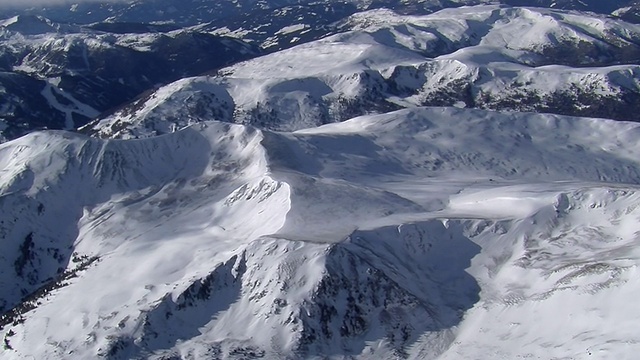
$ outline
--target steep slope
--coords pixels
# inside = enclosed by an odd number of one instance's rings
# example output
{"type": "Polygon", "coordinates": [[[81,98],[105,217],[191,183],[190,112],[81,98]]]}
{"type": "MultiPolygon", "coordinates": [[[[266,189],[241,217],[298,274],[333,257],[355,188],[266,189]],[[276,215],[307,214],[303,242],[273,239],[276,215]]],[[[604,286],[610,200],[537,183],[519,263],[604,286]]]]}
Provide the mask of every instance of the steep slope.
{"type": "Polygon", "coordinates": [[[220,70],[216,76],[187,79],[171,84],[117,112],[88,125],[84,130],[102,137],[131,137],[150,136],[172,128],[178,129],[189,123],[213,119],[253,125],[269,129],[289,131],[345,120],[354,116],[426,105],[470,107],[487,109],[546,112],[570,115],[585,115],[636,121],[640,103],[638,73],[640,27],[605,17],[549,10],[490,6],[477,6],[442,11],[426,16],[405,16],[384,9],[359,13],[336,25],[340,34],[254,59],[220,70]],[[181,109],[189,109],[186,117],[181,109]]]}
{"type": "Polygon", "coordinates": [[[520,357],[626,358],[638,351],[633,330],[640,315],[631,304],[640,289],[635,280],[639,168],[638,124],[595,119],[446,108],[414,108],[291,133],[260,131],[247,126],[207,121],[168,135],[139,140],[102,140],[61,132],[40,132],[0,145],[2,171],[0,179],[3,243],[1,279],[3,358],[177,358],[228,359],[251,358],[476,358],[478,352],[499,360],[520,357]]]}

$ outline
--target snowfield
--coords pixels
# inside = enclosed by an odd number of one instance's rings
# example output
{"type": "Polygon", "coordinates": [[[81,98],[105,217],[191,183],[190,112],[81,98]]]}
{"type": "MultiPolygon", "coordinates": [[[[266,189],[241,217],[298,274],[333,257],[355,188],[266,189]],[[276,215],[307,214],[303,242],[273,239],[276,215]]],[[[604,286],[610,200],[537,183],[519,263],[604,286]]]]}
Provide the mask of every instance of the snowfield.
{"type": "Polygon", "coordinates": [[[38,132],[0,145],[0,228],[3,250],[0,254],[0,290],[2,358],[209,359],[285,358],[430,359],[632,359],[640,349],[636,328],[640,315],[634,300],[640,295],[638,238],[640,210],[640,124],[529,113],[501,113],[469,109],[416,107],[293,132],[277,132],[214,121],[198,123],[167,135],[135,140],[102,140],[64,132],[38,132]],[[22,295],[36,295],[21,303],[22,295]]]}

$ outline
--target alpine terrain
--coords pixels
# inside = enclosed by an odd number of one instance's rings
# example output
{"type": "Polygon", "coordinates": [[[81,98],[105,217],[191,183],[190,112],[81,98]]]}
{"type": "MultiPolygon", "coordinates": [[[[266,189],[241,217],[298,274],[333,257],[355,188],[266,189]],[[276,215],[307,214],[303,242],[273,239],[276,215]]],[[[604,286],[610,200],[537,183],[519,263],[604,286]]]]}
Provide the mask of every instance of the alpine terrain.
{"type": "Polygon", "coordinates": [[[637,1],[512,0],[292,1],[124,0],[120,2],[52,3],[43,7],[0,5],[0,118],[0,359],[447,359],[634,359],[639,352],[640,236],[640,25],[636,25],[637,1]]]}

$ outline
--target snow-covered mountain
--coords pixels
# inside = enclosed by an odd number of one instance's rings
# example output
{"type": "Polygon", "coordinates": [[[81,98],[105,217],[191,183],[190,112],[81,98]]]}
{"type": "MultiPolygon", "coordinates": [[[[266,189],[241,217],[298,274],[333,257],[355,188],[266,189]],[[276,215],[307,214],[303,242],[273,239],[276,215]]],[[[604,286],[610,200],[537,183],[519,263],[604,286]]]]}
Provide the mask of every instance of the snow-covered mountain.
{"type": "Polygon", "coordinates": [[[230,24],[242,19],[248,23],[252,23],[252,18],[280,9],[284,10],[310,6],[315,7],[319,6],[330,12],[329,8],[342,9],[350,8],[352,12],[382,8],[389,8],[404,12],[430,13],[444,8],[493,3],[499,3],[515,6],[531,6],[570,10],[588,11],[606,14],[610,14],[617,9],[634,5],[637,0],[489,0],[233,0],[212,1],[208,0],[122,0],[105,2],[93,1],[75,2],[44,1],[46,6],[32,6],[16,3],[0,3],[0,14],[19,15],[39,15],[59,21],[85,24],[103,21],[155,23],[171,23],[181,25],[194,25],[206,22],[231,20],[230,24]]]}
{"type": "MultiPolygon", "coordinates": [[[[299,7],[316,7],[342,9],[350,8],[351,13],[362,10],[382,7],[404,9],[415,11],[429,12],[447,7],[483,3],[487,0],[415,0],[411,1],[395,0],[378,1],[374,0],[229,0],[218,1],[202,0],[124,0],[122,1],[100,2],[87,1],[76,3],[68,3],[52,2],[47,6],[39,6],[27,8],[23,5],[15,6],[8,4],[0,4],[0,12],[7,14],[21,14],[40,15],[60,21],[85,24],[103,21],[155,23],[173,23],[182,26],[190,26],[212,21],[216,22],[228,20],[232,23],[241,19],[250,23],[253,17],[260,17],[278,9],[284,10],[299,7]]],[[[328,9],[320,12],[332,11],[328,9]]]]}
{"type": "Polygon", "coordinates": [[[0,23],[0,93],[5,94],[0,105],[1,138],[12,139],[34,130],[43,128],[62,129],[74,129],[85,124],[100,114],[135,99],[138,95],[153,88],[187,76],[199,75],[254,56],[259,52],[257,48],[238,39],[215,35],[190,28],[158,33],[154,27],[138,33],[125,24],[104,29],[97,24],[92,27],[82,27],[60,24],[41,17],[17,16],[0,23]]]}
{"type": "Polygon", "coordinates": [[[612,14],[617,17],[633,23],[640,23],[640,2],[636,0],[628,5],[615,10],[612,14]]]}
{"type": "Polygon", "coordinates": [[[569,115],[586,115],[637,121],[640,108],[639,26],[604,17],[551,10],[492,6],[481,6],[445,10],[426,16],[399,15],[389,10],[376,10],[357,14],[336,25],[338,34],[234,65],[219,71],[217,75],[184,79],[159,89],[128,106],[87,126],[85,130],[103,137],[140,137],[161,134],[211,118],[272,129],[290,131],[348,119],[359,115],[417,106],[455,106],[502,110],[548,112],[569,115]]]}
{"type": "Polygon", "coordinates": [[[0,359],[450,359],[634,359],[640,348],[637,337],[640,249],[640,26],[630,23],[634,1],[455,1],[134,0],[0,11],[0,87],[0,359]],[[33,131],[42,128],[80,131],[33,131]]]}
{"type": "MultiPolygon", "coordinates": [[[[640,57],[638,26],[600,14],[538,8],[517,8],[493,5],[447,9],[428,15],[415,15],[446,7],[476,2],[329,2],[274,3],[249,2],[231,6],[231,2],[192,3],[193,7],[220,17],[167,23],[140,15],[150,6],[160,6],[160,2],[146,1],[127,6],[123,3],[77,5],[73,13],[121,8],[122,16],[109,15],[85,26],[53,21],[40,15],[17,15],[0,22],[0,89],[5,94],[0,109],[0,142],[40,129],[76,129],[97,118],[109,127],[90,125],[91,131],[106,136],[149,131],[130,131],[133,115],[139,122],[143,116],[154,132],[212,118],[285,130],[343,120],[362,114],[414,106],[451,105],[501,110],[531,111],[635,120],[639,109],[636,65],[640,57]],[[189,98],[188,117],[153,119],[148,116],[147,98],[158,88],[176,80],[157,94],[179,93],[184,86],[186,93],[173,98],[189,98]],[[390,58],[378,66],[375,58],[349,69],[334,69],[314,53],[332,53],[342,63],[341,48],[357,64],[360,50],[366,45],[390,58]],[[274,81],[253,80],[254,73],[268,71],[280,57],[295,63],[290,70],[278,68],[284,89],[294,86],[297,95],[282,89],[270,94],[274,81]],[[242,65],[243,72],[230,67],[211,79],[195,79],[199,93],[193,96],[185,77],[210,73],[243,60],[255,58],[268,53],[272,55],[242,65]],[[326,76],[317,79],[306,75],[306,62],[322,67],[326,76]],[[243,93],[257,94],[256,99],[242,99],[243,93]],[[412,60],[395,65],[395,58],[412,60]],[[248,78],[244,85],[237,85],[238,78],[248,78]],[[292,117],[284,124],[275,118],[292,117]],[[315,85],[293,85],[291,80],[315,85]],[[379,9],[383,5],[395,10],[379,9]]],[[[161,114],[177,109],[172,102],[161,114]]],[[[557,3],[553,8],[574,8],[557,3]]]]}
{"type": "Polygon", "coordinates": [[[635,340],[637,281],[638,184],[640,180],[638,124],[607,120],[446,108],[415,108],[292,133],[263,132],[247,126],[208,121],[168,135],[141,140],[100,140],[64,132],[40,132],[0,145],[3,250],[1,265],[3,358],[190,358],[376,358],[457,359],[530,357],[559,358],[628,358],[638,350],[635,340]]]}

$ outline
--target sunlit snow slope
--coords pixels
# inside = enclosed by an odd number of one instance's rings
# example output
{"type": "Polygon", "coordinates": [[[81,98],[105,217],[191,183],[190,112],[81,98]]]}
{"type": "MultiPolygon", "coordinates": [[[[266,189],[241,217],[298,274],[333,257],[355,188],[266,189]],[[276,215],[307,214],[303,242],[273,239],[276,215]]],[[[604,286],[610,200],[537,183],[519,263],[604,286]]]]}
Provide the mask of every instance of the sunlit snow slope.
{"type": "Polygon", "coordinates": [[[640,208],[639,124],[595,119],[448,108],[413,108],[295,132],[274,132],[218,122],[204,122],[171,134],[141,140],[100,140],[64,132],[40,132],[0,145],[0,230],[3,250],[0,254],[0,301],[4,359],[90,359],[248,359],[252,358],[467,359],[631,359],[640,349],[636,327],[640,314],[634,301],[640,296],[638,239],[640,208]]]}
{"type": "Polygon", "coordinates": [[[399,15],[389,10],[374,10],[355,14],[336,25],[338,34],[224,68],[214,76],[189,78],[167,85],[112,114],[103,117],[86,126],[83,131],[102,137],[131,138],[153,136],[173,131],[194,123],[210,119],[246,124],[273,130],[291,131],[349,119],[356,116],[422,106],[451,106],[497,110],[535,111],[568,115],[593,116],[638,122],[640,110],[640,26],[594,14],[564,12],[550,9],[509,7],[492,5],[447,9],[425,16],[399,15]]]}

